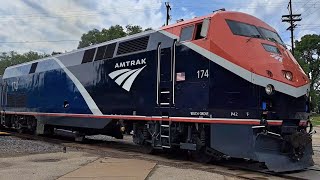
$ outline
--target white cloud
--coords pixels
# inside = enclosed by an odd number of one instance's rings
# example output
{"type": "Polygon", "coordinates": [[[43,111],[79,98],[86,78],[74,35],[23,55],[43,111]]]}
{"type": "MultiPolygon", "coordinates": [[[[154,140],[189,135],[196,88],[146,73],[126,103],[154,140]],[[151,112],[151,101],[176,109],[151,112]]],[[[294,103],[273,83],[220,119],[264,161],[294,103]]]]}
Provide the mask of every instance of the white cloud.
{"type": "MultiPolygon", "coordinates": [[[[161,0],[111,0],[104,1],[98,0],[92,0],[88,1],[84,0],[44,0],[40,1],[36,0],[4,0],[0,2],[0,42],[42,41],[53,40],[79,40],[82,34],[93,28],[101,29],[102,28],[107,28],[113,25],[119,24],[123,26],[128,24],[139,25],[145,28],[149,27],[156,28],[160,27],[163,23],[163,15],[160,10],[161,8],[161,0]]],[[[0,51],[9,51],[14,50],[19,52],[36,51],[50,53],[53,51],[69,51],[77,47],[78,42],[70,41],[72,42],[54,42],[32,43],[0,43],[0,51]]]]}
{"type": "Polygon", "coordinates": [[[300,41],[303,36],[309,34],[320,34],[315,31],[311,30],[300,30],[297,34],[295,39],[300,41]]]}
{"type": "Polygon", "coordinates": [[[189,9],[185,7],[181,7],[180,10],[181,8],[181,14],[180,12],[178,17],[177,15],[177,17],[172,19],[173,20],[172,23],[175,23],[175,21],[182,19],[186,20],[191,19],[195,17],[196,17],[195,12],[190,10],[189,9]]]}

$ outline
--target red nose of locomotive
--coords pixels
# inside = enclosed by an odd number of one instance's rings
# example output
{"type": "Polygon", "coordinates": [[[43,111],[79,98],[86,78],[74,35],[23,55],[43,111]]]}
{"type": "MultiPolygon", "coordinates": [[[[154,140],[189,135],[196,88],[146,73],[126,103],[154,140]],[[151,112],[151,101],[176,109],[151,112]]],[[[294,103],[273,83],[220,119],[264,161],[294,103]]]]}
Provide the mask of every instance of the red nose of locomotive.
{"type": "Polygon", "coordinates": [[[295,97],[299,97],[306,94],[309,89],[309,79],[285,45],[276,31],[271,27],[262,21],[250,15],[237,12],[220,12],[211,17],[211,27],[209,31],[210,44],[204,45],[207,49],[221,57],[232,66],[230,69],[240,76],[241,76],[254,83],[265,87],[271,84],[275,90],[295,97]]]}
{"type": "Polygon", "coordinates": [[[209,20],[208,32],[205,38],[197,38],[198,34],[196,32],[190,40],[181,39],[188,47],[200,53],[209,59],[228,70],[254,84],[264,87],[271,86],[275,90],[297,98],[307,94],[310,88],[308,78],[281,39],[278,33],[270,26],[259,19],[248,14],[237,12],[217,12],[208,16],[196,18],[192,20],[179,23],[174,26],[168,26],[162,29],[169,34],[174,35],[180,38],[186,34],[181,34],[182,30],[195,25],[197,30],[199,24],[205,25],[205,20],[209,20]]]}
{"type": "Polygon", "coordinates": [[[255,46],[247,45],[246,52],[252,52],[251,54],[247,54],[247,63],[245,67],[249,69],[252,73],[260,75],[289,85],[296,88],[303,86],[309,83],[308,78],[302,69],[289,50],[285,48],[285,46],[281,44],[272,42],[267,42],[269,41],[261,39],[257,39],[252,42],[255,46]]]}

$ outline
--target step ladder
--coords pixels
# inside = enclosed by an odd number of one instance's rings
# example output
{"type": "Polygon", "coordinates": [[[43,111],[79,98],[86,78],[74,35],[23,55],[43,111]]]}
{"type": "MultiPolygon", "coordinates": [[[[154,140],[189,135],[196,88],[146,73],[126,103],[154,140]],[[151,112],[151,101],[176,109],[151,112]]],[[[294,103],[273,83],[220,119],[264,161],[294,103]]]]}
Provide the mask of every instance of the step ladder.
{"type": "Polygon", "coordinates": [[[170,106],[170,102],[171,98],[170,95],[171,97],[170,89],[168,88],[161,88],[160,91],[160,106],[162,106],[166,107],[170,106]]]}
{"type": "MultiPolygon", "coordinates": [[[[164,148],[171,148],[171,121],[160,121],[160,137],[161,147],[164,148]],[[164,142],[168,142],[166,144],[162,143],[164,142]]],[[[165,118],[169,118],[167,117],[162,117],[165,118]]]]}

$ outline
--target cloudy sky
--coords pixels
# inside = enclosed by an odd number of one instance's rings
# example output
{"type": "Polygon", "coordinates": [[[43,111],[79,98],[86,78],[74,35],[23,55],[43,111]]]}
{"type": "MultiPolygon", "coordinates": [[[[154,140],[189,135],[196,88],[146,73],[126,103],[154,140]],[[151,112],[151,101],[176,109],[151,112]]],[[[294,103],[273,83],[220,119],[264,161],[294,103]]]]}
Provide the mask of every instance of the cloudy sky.
{"type": "MultiPolygon", "coordinates": [[[[91,29],[95,28],[99,29],[103,28],[107,28],[112,25],[119,24],[124,26],[128,24],[139,25],[144,28],[151,27],[155,29],[164,24],[165,20],[165,12],[164,1],[160,0],[40,0],[0,0],[0,51],[16,51],[21,52],[34,51],[48,53],[55,51],[70,51],[76,48],[81,35],[91,29]]],[[[281,15],[288,13],[287,6],[288,0],[195,0],[165,0],[169,1],[172,7],[172,18],[171,23],[173,23],[178,19],[187,19],[208,14],[213,10],[223,8],[229,10],[242,11],[254,15],[268,23],[278,31],[286,43],[290,45],[290,34],[286,29],[289,25],[281,22],[281,15]]],[[[303,35],[313,33],[320,34],[320,0],[293,0],[294,13],[301,13],[303,19],[299,24],[298,28],[295,32],[295,38],[300,39],[303,35]]]]}

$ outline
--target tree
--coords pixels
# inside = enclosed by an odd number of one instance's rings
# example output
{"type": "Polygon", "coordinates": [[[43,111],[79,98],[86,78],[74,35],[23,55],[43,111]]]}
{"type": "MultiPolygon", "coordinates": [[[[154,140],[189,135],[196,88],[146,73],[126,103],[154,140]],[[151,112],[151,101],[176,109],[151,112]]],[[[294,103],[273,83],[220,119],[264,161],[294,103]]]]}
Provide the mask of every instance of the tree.
{"type": "MultiPolygon", "coordinates": [[[[111,27],[107,29],[103,28],[100,32],[98,29],[94,29],[89,31],[81,36],[81,41],[79,42],[78,49],[81,48],[100,43],[104,42],[123,37],[131,35],[142,32],[143,31],[142,27],[141,27],[137,25],[127,25],[125,28],[125,30],[122,26],[119,25],[111,26],[111,27]]],[[[147,30],[151,30],[151,28],[148,28],[144,30],[146,31],[147,30]]]]}
{"type": "Polygon", "coordinates": [[[0,53],[0,74],[3,74],[6,68],[10,66],[27,62],[34,60],[39,59],[50,56],[46,54],[40,54],[36,52],[31,51],[23,54],[18,54],[18,53],[14,51],[9,51],[11,52],[4,52],[0,53]]]}
{"type": "Polygon", "coordinates": [[[101,32],[97,29],[92,29],[94,30],[91,30],[87,33],[83,34],[81,37],[81,41],[79,42],[78,49],[81,48],[85,47],[99,43],[103,41],[101,32]]]}
{"type": "Polygon", "coordinates": [[[127,35],[131,35],[139,33],[143,31],[142,28],[142,27],[135,25],[137,26],[127,25],[126,28],[126,33],[127,35]]]}
{"type": "Polygon", "coordinates": [[[311,87],[310,91],[311,99],[312,99],[311,106],[314,110],[318,110],[319,108],[320,81],[320,48],[320,35],[312,34],[314,35],[306,35],[301,38],[301,41],[296,41],[295,44],[296,45],[295,54],[297,60],[307,74],[311,82],[311,87]]]}

